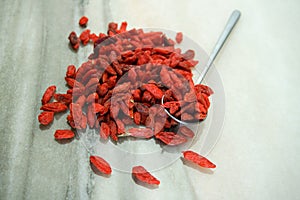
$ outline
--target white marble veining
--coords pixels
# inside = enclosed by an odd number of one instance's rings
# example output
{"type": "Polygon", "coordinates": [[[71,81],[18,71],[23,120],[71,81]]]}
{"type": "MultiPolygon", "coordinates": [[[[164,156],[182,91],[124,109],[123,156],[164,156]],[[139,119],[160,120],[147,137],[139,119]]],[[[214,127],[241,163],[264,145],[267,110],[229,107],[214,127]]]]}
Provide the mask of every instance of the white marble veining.
{"type": "Polygon", "coordinates": [[[300,49],[299,31],[300,3],[296,0],[285,1],[231,0],[225,2],[218,0],[207,1],[201,0],[180,1],[112,0],[108,1],[104,0],[77,1],[1,0],[0,5],[0,138],[0,199],[171,199],[297,199],[300,176],[299,136],[300,112],[299,106],[300,96],[298,91],[300,70],[298,56],[300,49]],[[180,31],[192,38],[209,52],[220,34],[231,11],[237,8],[242,11],[242,17],[215,63],[223,81],[226,97],[226,117],[222,138],[208,157],[217,164],[217,168],[212,174],[183,165],[180,159],[166,168],[153,173],[162,181],[159,188],[151,189],[135,184],[129,174],[116,171],[108,178],[95,175],[89,167],[88,155],[78,139],[69,144],[61,145],[53,140],[54,129],[68,127],[62,115],[49,128],[41,128],[37,121],[42,93],[49,84],[56,84],[61,93],[66,89],[62,79],[67,65],[72,64],[79,65],[91,51],[91,47],[81,48],[77,55],[68,48],[67,35],[73,30],[79,32],[78,19],[84,14],[90,18],[89,27],[94,32],[104,31],[108,22],[113,21],[119,22],[126,20],[130,27],[157,27],[180,31]]]}

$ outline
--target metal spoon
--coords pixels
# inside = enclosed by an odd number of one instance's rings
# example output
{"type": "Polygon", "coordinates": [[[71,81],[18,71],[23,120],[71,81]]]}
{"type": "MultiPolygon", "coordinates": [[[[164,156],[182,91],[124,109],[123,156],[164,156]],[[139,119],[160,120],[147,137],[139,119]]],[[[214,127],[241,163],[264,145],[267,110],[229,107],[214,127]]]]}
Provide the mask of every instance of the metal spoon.
{"type": "MultiPolygon", "coordinates": [[[[240,17],[241,13],[239,10],[234,10],[231,15],[225,27],[216,44],[212,52],[204,69],[200,75],[196,83],[196,84],[200,84],[203,80],[211,66],[216,57],[221,49],[232,30],[238,21],[240,17]]],[[[186,122],[185,122],[178,119],[169,113],[165,108],[165,112],[173,119],[179,123],[186,125],[190,123],[186,122]]],[[[161,100],[161,103],[163,106],[164,102],[164,95],[161,100]]]]}

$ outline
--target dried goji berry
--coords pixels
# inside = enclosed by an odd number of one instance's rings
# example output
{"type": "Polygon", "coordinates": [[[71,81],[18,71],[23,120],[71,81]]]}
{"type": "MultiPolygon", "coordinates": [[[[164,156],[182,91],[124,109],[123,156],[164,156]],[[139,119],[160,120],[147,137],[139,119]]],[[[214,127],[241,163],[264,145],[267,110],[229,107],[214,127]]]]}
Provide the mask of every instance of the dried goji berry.
{"type": "Polygon", "coordinates": [[[141,114],[139,112],[135,112],[133,116],[133,117],[135,124],[139,125],[141,122],[141,114]]]}
{"type": "Polygon", "coordinates": [[[54,99],[59,102],[63,103],[67,105],[71,103],[72,101],[72,95],[70,94],[54,94],[54,99]]]}
{"type": "Polygon", "coordinates": [[[92,105],[90,105],[88,106],[87,115],[87,122],[90,128],[93,128],[95,124],[96,120],[96,117],[94,111],[93,113],[93,109],[92,105]]]}
{"type": "Polygon", "coordinates": [[[143,87],[149,92],[151,93],[153,97],[157,99],[161,99],[163,95],[163,94],[162,90],[158,88],[155,84],[145,84],[143,87]]]}
{"type": "Polygon", "coordinates": [[[110,31],[114,33],[116,33],[118,26],[118,24],[113,22],[111,22],[110,24],[109,22],[108,29],[108,33],[110,31]]]}
{"type": "Polygon", "coordinates": [[[216,168],[216,165],[211,162],[206,158],[202,156],[195,152],[191,151],[185,151],[183,152],[184,158],[185,159],[194,163],[200,166],[200,167],[209,168],[216,168]]]}
{"type": "Polygon", "coordinates": [[[204,93],[208,96],[212,95],[214,93],[212,89],[209,87],[205,85],[199,84],[195,85],[194,87],[197,93],[204,93]]]}
{"type": "Polygon", "coordinates": [[[175,37],[177,43],[181,43],[183,38],[183,36],[182,32],[178,32],[176,35],[176,39],[175,37]]]}
{"type": "Polygon", "coordinates": [[[83,27],[85,27],[86,26],[88,22],[88,18],[86,16],[82,16],[79,21],[79,25],[83,27]]]}
{"type": "Polygon", "coordinates": [[[98,101],[99,97],[97,93],[93,93],[91,94],[86,98],[86,102],[89,103],[93,103],[98,101]]]}
{"type": "Polygon", "coordinates": [[[69,139],[75,138],[74,137],[75,135],[73,131],[69,130],[56,130],[54,136],[56,140],[69,139]]]}
{"type": "Polygon", "coordinates": [[[108,123],[108,124],[110,128],[110,136],[112,140],[117,141],[118,141],[117,132],[117,127],[116,123],[112,120],[111,119],[108,123]]]}
{"type": "Polygon", "coordinates": [[[103,115],[104,114],[107,112],[107,108],[102,105],[98,103],[92,103],[93,111],[94,113],[98,113],[103,115]]]}
{"type": "Polygon", "coordinates": [[[45,111],[41,113],[38,117],[39,122],[43,125],[47,125],[51,123],[53,121],[54,117],[54,112],[45,111]]]}
{"type": "Polygon", "coordinates": [[[122,22],[120,28],[120,33],[125,32],[127,27],[127,22],[122,22]]]}
{"type": "Polygon", "coordinates": [[[128,128],[128,133],[133,137],[142,138],[146,138],[146,139],[150,138],[154,135],[154,131],[153,133],[152,129],[148,128],[130,128],[129,130],[128,128]]]}
{"type": "Polygon", "coordinates": [[[80,127],[83,129],[86,129],[87,125],[87,118],[85,114],[82,114],[80,127]]]}
{"type": "Polygon", "coordinates": [[[178,130],[178,134],[179,133],[186,137],[193,138],[194,136],[194,132],[192,130],[185,126],[180,126],[178,130]]]}
{"type": "Polygon", "coordinates": [[[50,86],[49,86],[44,93],[41,102],[42,100],[42,105],[43,105],[49,102],[53,96],[56,90],[56,86],[54,85],[50,86]]]}
{"type": "Polygon", "coordinates": [[[102,121],[100,128],[100,137],[105,140],[107,140],[110,134],[110,128],[107,123],[103,122],[102,121]]]}
{"type": "Polygon", "coordinates": [[[93,166],[98,170],[103,173],[108,175],[111,174],[112,170],[108,162],[106,161],[102,158],[98,156],[90,156],[90,161],[93,166]]]}
{"type": "Polygon", "coordinates": [[[93,33],[89,35],[89,39],[94,43],[100,38],[94,33],[93,33]]]}
{"type": "Polygon", "coordinates": [[[66,77],[71,78],[75,78],[76,74],[76,67],[73,65],[69,65],[67,68],[66,77]]]}
{"type": "Polygon", "coordinates": [[[144,102],[148,103],[152,101],[153,97],[149,91],[144,91],[144,93],[143,93],[141,101],[144,102]]]}
{"type": "Polygon", "coordinates": [[[72,116],[75,123],[75,125],[81,126],[82,122],[81,119],[82,121],[83,111],[82,113],[82,108],[79,104],[73,103],[71,103],[70,106],[70,111],[72,116]]]}
{"type": "Polygon", "coordinates": [[[90,37],[90,31],[91,30],[87,29],[85,30],[80,34],[79,38],[83,45],[86,45],[89,41],[90,39],[89,35],[90,37]]]}
{"type": "Polygon", "coordinates": [[[64,104],[59,102],[51,102],[53,103],[48,103],[43,105],[40,109],[41,110],[47,111],[51,111],[56,113],[65,111],[69,108],[64,104]]]}
{"type": "Polygon", "coordinates": [[[79,38],[78,38],[76,33],[74,31],[70,33],[68,38],[71,46],[74,50],[78,50],[80,43],[80,42],[79,38]]]}
{"type": "Polygon", "coordinates": [[[103,96],[107,93],[109,88],[108,89],[108,84],[106,83],[104,83],[102,84],[98,86],[97,85],[97,90],[96,90],[100,97],[101,96],[102,97],[103,96]]]}
{"type": "Polygon", "coordinates": [[[141,90],[137,89],[132,92],[133,100],[138,102],[139,100],[140,102],[141,96],[141,90]]]}
{"type": "Polygon", "coordinates": [[[160,181],[148,172],[144,167],[140,166],[136,166],[132,168],[132,175],[139,181],[149,184],[159,185],[160,183],[160,181]]]}
{"type": "Polygon", "coordinates": [[[116,119],[115,121],[117,126],[117,133],[120,134],[124,133],[125,132],[125,128],[124,124],[120,119],[116,119]]]}
{"type": "Polygon", "coordinates": [[[80,95],[82,96],[79,96],[75,103],[81,105],[79,106],[83,107],[86,101],[86,97],[84,95],[80,95]]]}
{"type": "Polygon", "coordinates": [[[70,88],[73,88],[74,87],[75,79],[74,78],[66,77],[65,76],[65,80],[67,84],[70,88]]]}
{"type": "Polygon", "coordinates": [[[175,132],[158,132],[160,133],[155,134],[155,138],[159,139],[160,140],[164,143],[168,145],[177,145],[187,142],[187,139],[179,135],[174,133],[175,132]]]}

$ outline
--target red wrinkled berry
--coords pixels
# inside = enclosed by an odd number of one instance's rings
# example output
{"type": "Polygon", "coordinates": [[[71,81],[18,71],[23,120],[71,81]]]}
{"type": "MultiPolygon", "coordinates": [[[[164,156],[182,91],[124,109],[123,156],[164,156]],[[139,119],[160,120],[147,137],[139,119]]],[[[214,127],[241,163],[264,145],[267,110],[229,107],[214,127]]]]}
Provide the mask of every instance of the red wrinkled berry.
{"type": "Polygon", "coordinates": [[[85,30],[80,34],[79,38],[83,45],[87,45],[90,39],[90,31],[91,30],[87,29],[85,30]]]}
{"type": "Polygon", "coordinates": [[[76,33],[74,31],[70,33],[68,38],[71,46],[74,50],[78,50],[80,43],[80,41],[76,33]]]}
{"type": "Polygon", "coordinates": [[[86,16],[82,16],[79,21],[79,25],[83,27],[85,27],[86,26],[88,22],[88,18],[86,16]]]}
{"type": "Polygon", "coordinates": [[[183,36],[182,32],[178,32],[176,35],[176,38],[175,39],[178,44],[182,42],[183,38],[183,36]]]}

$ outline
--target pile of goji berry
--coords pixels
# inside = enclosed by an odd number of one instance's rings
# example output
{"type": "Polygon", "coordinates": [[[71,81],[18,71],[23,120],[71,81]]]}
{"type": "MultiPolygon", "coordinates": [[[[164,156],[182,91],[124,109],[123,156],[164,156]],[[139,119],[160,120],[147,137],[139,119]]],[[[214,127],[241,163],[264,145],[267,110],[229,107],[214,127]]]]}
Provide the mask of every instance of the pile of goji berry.
{"type": "MultiPolygon", "coordinates": [[[[88,128],[99,130],[99,138],[106,140],[110,138],[117,143],[119,137],[128,136],[142,138],[153,138],[167,145],[180,145],[194,137],[193,131],[186,126],[180,125],[165,113],[165,108],[175,117],[184,121],[193,122],[205,120],[210,105],[209,97],[213,92],[207,85],[194,85],[192,70],[199,62],[194,60],[195,53],[192,49],[182,53],[180,48],[176,48],[176,42],[180,43],[183,38],[182,33],[178,33],[174,41],[161,32],[145,32],[141,29],[132,29],[127,31],[127,23],[123,21],[119,29],[117,23],[109,23],[107,33],[94,34],[88,29],[83,30],[79,37],[72,31],[69,36],[70,46],[76,51],[81,45],[94,44],[93,52],[88,58],[78,69],[73,65],[68,66],[65,78],[66,83],[69,88],[65,94],[56,93],[56,86],[53,85],[47,88],[42,98],[42,112],[38,117],[39,122],[44,125],[48,125],[54,120],[54,113],[70,111],[67,120],[72,130],[57,130],[54,135],[56,140],[69,140],[75,137],[76,131],[84,131],[88,128]],[[164,97],[164,102],[161,106],[161,98],[164,97]]],[[[133,175],[137,180],[157,185],[161,182],[154,177],[142,166],[135,166],[132,170],[133,175]]],[[[209,160],[192,151],[183,151],[184,159],[194,162],[202,167],[211,168],[216,167],[209,160]]],[[[100,156],[90,155],[90,162],[95,169],[105,174],[110,174],[112,170],[109,164],[100,156]]],[[[79,26],[86,27],[89,18],[84,16],[79,21],[79,26]]]]}

